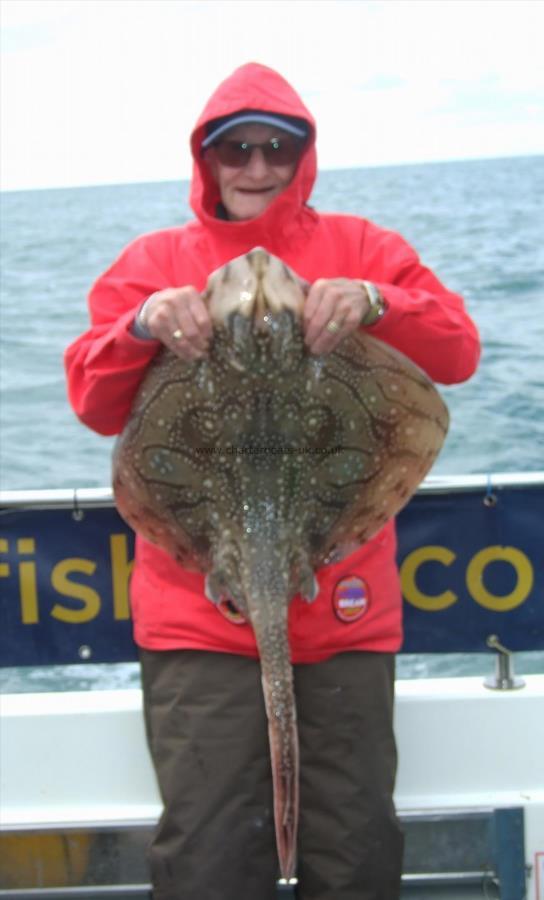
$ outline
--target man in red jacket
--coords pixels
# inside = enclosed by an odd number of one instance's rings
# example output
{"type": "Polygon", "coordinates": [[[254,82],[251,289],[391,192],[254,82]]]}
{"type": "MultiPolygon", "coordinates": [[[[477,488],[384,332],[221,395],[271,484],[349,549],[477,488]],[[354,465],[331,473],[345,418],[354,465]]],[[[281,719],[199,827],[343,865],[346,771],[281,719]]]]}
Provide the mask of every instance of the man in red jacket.
{"type": "MultiPolygon", "coordinates": [[[[194,161],[191,200],[196,219],[183,226],[145,235],[132,243],[94,285],[89,298],[92,327],[66,350],[70,401],[83,423],[104,434],[118,434],[129,415],[132,399],[149,363],[163,344],[189,361],[205,355],[211,338],[210,320],[201,294],[211,271],[259,244],[282,259],[311,284],[303,318],[308,352],[325,355],[360,326],[407,355],[438,383],[462,382],[474,372],[479,356],[479,338],[459,296],[447,290],[401,237],[356,216],[320,214],[307,205],[316,175],[315,122],[297,94],[281,76],[264,66],[249,64],[235,71],[211,96],[190,138],[194,161]]],[[[267,731],[253,630],[227,603],[215,608],[205,596],[203,575],[183,570],[161,550],[138,538],[131,596],[135,638],[141,650],[146,726],[165,808],[150,855],[155,900],[274,899],[276,864],[267,731]]],[[[390,522],[377,536],[348,557],[316,572],[320,594],[310,606],[296,596],[289,609],[289,635],[295,672],[301,759],[301,799],[297,896],[303,900],[392,900],[399,895],[403,841],[392,800],[397,757],[392,727],[394,656],[402,640],[401,607],[394,524],[390,522]],[[357,608],[347,617],[339,600],[348,585],[358,596],[357,608]]]]}

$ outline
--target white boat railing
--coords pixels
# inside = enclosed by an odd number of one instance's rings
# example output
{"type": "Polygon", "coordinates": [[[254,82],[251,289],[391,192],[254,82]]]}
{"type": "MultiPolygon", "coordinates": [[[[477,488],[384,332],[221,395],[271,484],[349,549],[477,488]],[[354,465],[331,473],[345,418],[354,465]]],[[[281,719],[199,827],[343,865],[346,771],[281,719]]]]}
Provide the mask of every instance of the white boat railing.
{"type": "MultiPolygon", "coordinates": [[[[109,487],[83,487],[79,488],[13,490],[0,491],[0,508],[18,508],[46,509],[72,507],[90,508],[114,505],[113,490],[109,487]]],[[[428,476],[418,488],[417,494],[439,494],[475,492],[490,492],[507,488],[511,489],[544,486],[544,471],[534,472],[502,473],[493,473],[428,476]]]]}

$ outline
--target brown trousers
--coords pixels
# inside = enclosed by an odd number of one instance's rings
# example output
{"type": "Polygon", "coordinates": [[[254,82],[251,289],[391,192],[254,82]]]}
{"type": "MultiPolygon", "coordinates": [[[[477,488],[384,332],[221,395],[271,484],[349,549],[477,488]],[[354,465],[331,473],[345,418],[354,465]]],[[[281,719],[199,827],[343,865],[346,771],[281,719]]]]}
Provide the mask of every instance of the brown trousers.
{"type": "MultiPolygon", "coordinates": [[[[275,882],[278,876],[267,727],[258,661],[234,655],[196,651],[141,652],[147,735],[165,808],[149,855],[155,900],[276,900],[275,882]]],[[[392,801],[396,764],[396,749],[392,728],[394,657],[389,654],[352,652],[340,654],[322,663],[295,666],[301,769],[297,899],[302,900],[398,900],[400,889],[403,840],[392,801]]]]}

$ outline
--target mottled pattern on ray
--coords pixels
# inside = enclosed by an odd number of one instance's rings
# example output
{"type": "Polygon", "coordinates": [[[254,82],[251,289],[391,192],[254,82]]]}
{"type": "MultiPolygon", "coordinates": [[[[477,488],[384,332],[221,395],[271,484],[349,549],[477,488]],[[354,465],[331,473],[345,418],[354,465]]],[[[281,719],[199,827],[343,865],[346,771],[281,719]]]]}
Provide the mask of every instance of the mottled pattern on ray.
{"type": "Polygon", "coordinates": [[[170,552],[183,566],[207,572],[207,594],[216,602],[227,595],[252,623],[259,648],[269,729],[275,798],[276,835],[282,875],[289,878],[295,868],[298,803],[298,753],[295,710],[287,634],[287,603],[298,592],[311,601],[315,592],[313,570],[348,553],[374,535],[410,498],[436,458],[447,432],[448,412],[430,380],[411,362],[384,343],[360,332],[346,339],[335,353],[317,359],[306,352],[300,326],[305,284],[280,261],[258,247],[212,274],[205,295],[214,324],[214,339],[208,359],[187,364],[165,349],[151,366],[135,401],[131,417],[118,443],[114,463],[114,488],[119,511],[134,529],[170,552]]]}

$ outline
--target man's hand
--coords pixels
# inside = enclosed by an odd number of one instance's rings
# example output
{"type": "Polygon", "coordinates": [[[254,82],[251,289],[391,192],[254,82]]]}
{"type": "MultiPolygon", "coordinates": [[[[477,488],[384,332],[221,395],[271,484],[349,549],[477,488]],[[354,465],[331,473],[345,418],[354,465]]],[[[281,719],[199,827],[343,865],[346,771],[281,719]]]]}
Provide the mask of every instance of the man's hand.
{"type": "Polygon", "coordinates": [[[346,278],[336,278],[334,279],[319,279],[311,285],[304,307],[303,322],[306,344],[311,354],[320,355],[332,352],[344,338],[359,328],[363,319],[370,310],[370,302],[365,289],[360,283],[346,278]]]}
{"type": "Polygon", "coordinates": [[[152,294],[138,313],[138,322],[146,328],[152,337],[160,341],[183,359],[190,360],[201,358],[207,353],[212,334],[212,323],[206,306],[197,290],[192,285],[179,288],[168,288],[152,294]]]}

